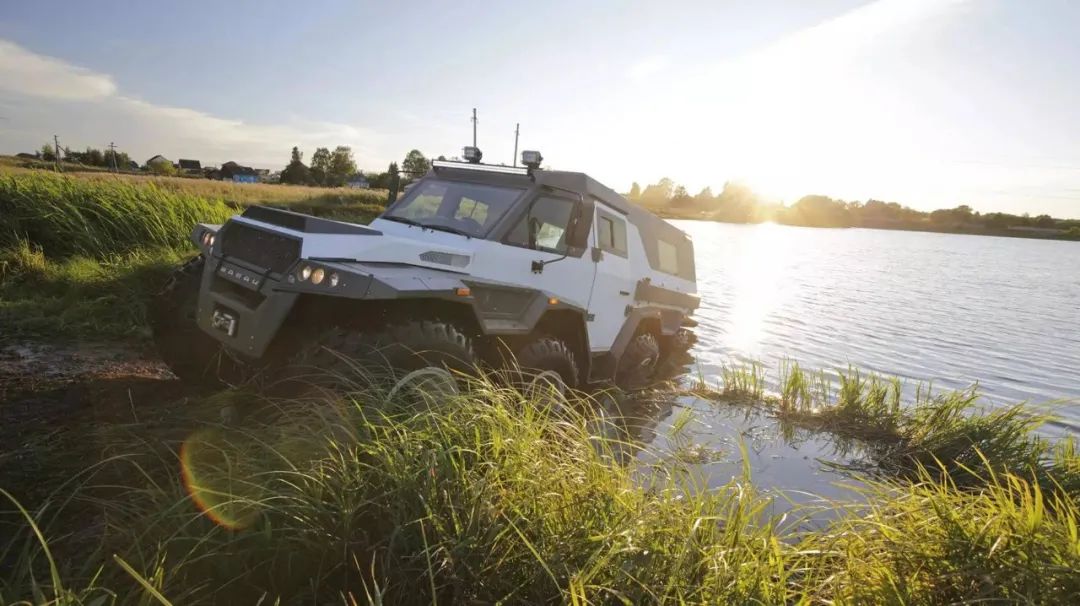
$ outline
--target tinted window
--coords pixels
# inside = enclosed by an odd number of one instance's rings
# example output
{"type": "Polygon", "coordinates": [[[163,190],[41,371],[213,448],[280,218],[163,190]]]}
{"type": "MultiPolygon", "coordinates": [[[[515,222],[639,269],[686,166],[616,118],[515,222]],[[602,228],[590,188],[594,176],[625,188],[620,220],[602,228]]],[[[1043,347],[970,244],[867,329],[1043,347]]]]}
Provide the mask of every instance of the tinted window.
{"type": "Polygon", "coordinates": [[[657,240],[658,252],[659,270],[667,273],[679,275],[678,251],[676,246],[664,240],[657,240]]]}
{"type": "Polygon", "coordinates": [[[625,257],[627,256],[626,233],[626,225],[624,220],[612,216],[605,213],[598,213],[597,238],[597,244],[600,249],[606,251],[625,257]]]}
{"type": "Polygon", "coordinates": [[[408,193],[385,214],[384,218],[404,218],[426,225],[453,228],[475,236],[483,236],[505,213],[522,193],[523,189],[429,179],[410,189],[408,193]]]}
{"type": "Polygon", "coordinates": [[[574,203],[569,200],[545,196],[537,199],[527,214],[510,232],[506,238],[506,243],[529,248],[560,253],[567,253],[566,235],[574,209],[574,203]]]}

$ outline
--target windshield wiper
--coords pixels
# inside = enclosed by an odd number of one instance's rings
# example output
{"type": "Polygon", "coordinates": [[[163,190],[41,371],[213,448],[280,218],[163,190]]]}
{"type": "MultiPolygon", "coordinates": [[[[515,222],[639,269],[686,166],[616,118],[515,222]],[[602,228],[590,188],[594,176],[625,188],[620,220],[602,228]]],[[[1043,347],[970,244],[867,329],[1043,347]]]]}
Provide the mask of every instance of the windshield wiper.
{"type": "Polygon", "coordinates": [[[470,238],[474,237],[474,234],[457,228],[443,225],[421,224],[423,228],[457,234],[470,238]]]}
{"type": "Polygon", "coordinates": [[[422,223],[412,219],[405,217],[389,215],[385,215],[381,218],[384,220],[388,220],[398,222],[409,225],[416,226],[423,228],[429,227],[422,223]]]}
{"type": "Polygon", "coordinates": [[[448,226],[435,224],[428,224],[405,217],[388,215],[380,218],[387,220],[399,222],[405,224],[420,227],[423,229],[442,231],[456,234],[471,238],[476,236],[469,232],[456,228],[448,226]]]}

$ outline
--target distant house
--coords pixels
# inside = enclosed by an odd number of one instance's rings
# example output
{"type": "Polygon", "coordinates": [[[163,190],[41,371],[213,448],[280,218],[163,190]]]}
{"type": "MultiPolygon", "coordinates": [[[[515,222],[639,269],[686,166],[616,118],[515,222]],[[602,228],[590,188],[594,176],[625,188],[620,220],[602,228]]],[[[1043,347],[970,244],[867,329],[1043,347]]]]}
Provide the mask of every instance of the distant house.
{"type": "Polygon", "coordinates": [[[146,161],[145,165],[150,168],[158,167],[159,168],[167,165],[171,166],[173,163],[162,155],[159,154],[152,157],[146,161]]]}
{"type": "Polygon", "coordinates": [[[235,182],[254,183],[258,181],[258,174],[256,170],[251,167],[240,165],[232,160],[221,165],[219,171],[220,179],[225,180],[230,180],[235,182]]]}
{"type": "Polygon", "coordinates": [[[178,169],[185,172],[191,172],[196,173],[202,171],[201,163],[197,160],[185,159],[178,159],[178,169]]]}
{"type": "Polygon", "coordinates": [[[133,160],[131,160],[130,159],[128,168],[133,171],[137,171],[141,168],[140,167],[137,161],[133,160]]]}
{"type": "Polygon", "coordinates": [[[230,161],[222,164],[219,170],[222,179],[229,180],[234,180],[233,177],[238,176],[246,176],[257,177],[258,175],[252,167],[230,161]]]}
{"type": "Polygon", "coordinates": [[[369,189],[370,185],[369,181],[361,174],[357,174],[352,177],[346,182],[346,186],[350,188],[363,189],[369,189]]]}

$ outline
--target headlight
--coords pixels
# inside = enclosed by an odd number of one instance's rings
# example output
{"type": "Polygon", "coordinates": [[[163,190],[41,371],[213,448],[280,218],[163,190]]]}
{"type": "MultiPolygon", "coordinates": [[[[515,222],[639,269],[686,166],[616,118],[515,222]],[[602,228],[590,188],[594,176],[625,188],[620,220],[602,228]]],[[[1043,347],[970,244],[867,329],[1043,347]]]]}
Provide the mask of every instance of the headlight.
{"type": "Polygon", "coordinates": [[[212,248],[215,242],[216,235],[214,233],[210,233],[209,235],[208,242],[208,247],[212,248]]]}
{"type": "Polygon", "coordinates": [[[303,266],[300,271],[299,274],[301,280],[304,281],[308,280],[311,276],[312,272],[312,268],[309,266],[303,266]]]}
{"type": "Polygon", "coordinates": [[[329,278],[329,284],[332,288],[338,286],[340,279],[339,275],[336,273],[332,273],[329,278]]]}
{"type": "Polygon", "coordinates": [[[311,277],[311,282],[316,285],[321,284],[325,276],[325,271],[321,268],[317,268],[312,272],[311,277]]]}

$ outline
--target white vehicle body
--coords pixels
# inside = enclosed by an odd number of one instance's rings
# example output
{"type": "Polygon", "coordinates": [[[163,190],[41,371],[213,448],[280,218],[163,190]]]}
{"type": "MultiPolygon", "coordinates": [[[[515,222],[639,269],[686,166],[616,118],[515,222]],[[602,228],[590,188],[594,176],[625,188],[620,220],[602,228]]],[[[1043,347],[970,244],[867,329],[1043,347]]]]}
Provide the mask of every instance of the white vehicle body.
{"type": "Polygon", "coordinates": [[[334,313],[371,316],[372,306],[348,307],[348,300],[435,308],[472,311],[462,316],[477,339],[528,335],[538,331],[578,331],[576,338],[590,381],[611,378],[628,341],[644,329],[666,338],[694,322],[688,318],[697,305],[692,244],[687,235],[580,173],[528,170],[508,174],[504,168],[447,163],[437,166],[367,227],[263,208],[252,209],[230,220],[219,232],[216,226],[200,225],[193,235],[209,261],[204,274],[198,314],[199,327],[226,345],[252,358],[260,357],[303,299],[335,300],[334,313]],[[323,276],[317,285],[310,275],[323,276]]]}

